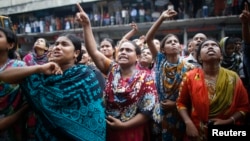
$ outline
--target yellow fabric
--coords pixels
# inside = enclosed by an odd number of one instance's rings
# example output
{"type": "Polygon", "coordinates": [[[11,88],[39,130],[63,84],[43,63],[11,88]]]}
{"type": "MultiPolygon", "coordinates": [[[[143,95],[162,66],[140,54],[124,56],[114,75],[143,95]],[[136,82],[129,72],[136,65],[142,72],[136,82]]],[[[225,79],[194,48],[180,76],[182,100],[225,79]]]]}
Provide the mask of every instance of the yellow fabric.
{"type": "Polygon", "coordinates": [[[216,85],[216,94],[215,98],[211,101],[210,108],[209,117],[213,117],[217,115],[221,112],[225,112],[225,110],[229,108],[231,104],[233,98],[234,92],[234,86],[236,86],[235,78],[233,78],[234,75],[235,74],[230,71],[223,69],[225,68],[220,68],[220,69],[217,82],[216,85]],[[227,71],[227,73],[224,72],[227,71]]]}

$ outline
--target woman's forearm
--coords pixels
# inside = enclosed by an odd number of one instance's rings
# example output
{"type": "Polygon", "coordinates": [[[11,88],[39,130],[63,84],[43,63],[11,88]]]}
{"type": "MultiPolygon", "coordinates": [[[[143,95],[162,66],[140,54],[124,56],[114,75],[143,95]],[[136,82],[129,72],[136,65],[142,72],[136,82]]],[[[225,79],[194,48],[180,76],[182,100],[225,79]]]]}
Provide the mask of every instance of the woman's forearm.
{"type": "Polygon", "coordinates": [[[83,33],[84,37],[85,45],[86,48],[88,53],[99,70],[105,74],[106,70],[105,61],[107,57],[103,54],[97,49],[97,45],[93,34],[91,25],[87,25],[83,27],[83,33]]]}
{"type": "Polygon", "coordinates": [[[158,51],[156,47],[155,46],[154,42],[153,42],[155,34],[156,34],[156,32],[164,20],[163,20],[160,16],[157,20],[152,26],[146,34],[146,38],[145,36],[146,39],[145,39],[151,52],[153,56],[154,59],[156,55],[157,55],[158,51]]]}
{"type": "Polygon", "coordinates": [[[125,122],[124,123],[124,127],[127,128],[132,128],[142,124],[148,121],[149,119],[149,117],[141,113],[138,113],[136,116],[129,120],[125,122]]]}
{"type": "Polygon", "coordinates": [[[191,123],[189,122],[193,122],[192,121],[188,114],[187,109],[179,109],[179,114],[180,114],[182,118],[185,123],[186,124],[191,123]]]}
{"type": "Polygon", "coordinates": [[[11,126],[17,121],[22,118],[23,114],[27,111],[28,107],[28,104],[25,104],[24,106],[15,113],[6,117],[5,117],[1,119],[0,120],[0,133],[5,130],[9,128],[11,126]]]}
{"type": "Polygon", "coordinates": [[[21,82],[24,78],[35,73],[39,73],[39,71],[40,65],[36,65],[34,66],[19,67],[13,68],[9,68],[1,72],[0,73],[0,80],[8,83],[17,83],[21,82]]]}

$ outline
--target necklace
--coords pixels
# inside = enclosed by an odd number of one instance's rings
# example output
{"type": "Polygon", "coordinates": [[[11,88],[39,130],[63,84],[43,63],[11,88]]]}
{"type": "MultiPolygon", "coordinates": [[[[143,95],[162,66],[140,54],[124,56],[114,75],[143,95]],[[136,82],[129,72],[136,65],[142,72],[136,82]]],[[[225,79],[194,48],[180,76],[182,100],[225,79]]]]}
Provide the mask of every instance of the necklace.
{"type": "Polygon", "coordinates": [[[207,86],[208,92],[208,96],[210,101],[212,101],[216,96],[216,85],[218,74],[214,77],[213,77],[209,76],[211,77],[205,76],[205,82],[207,86]]]}
{"type": "Polygon", "coordinates": [[[124,93],[129,87],[130,89],[131,84],[135,78],[135,76],[136,72],[133,72],[132,76],[129,76],[131,77],[127,79],[123,79],[121,75],[120,67],[119,67],[115,69],[114,72],[114,80],[112,81],[112,85],[113,87],[112,88],[115,94],[122,93],[124,93]],[[125,85],[120,85],[123,84],[125,85]]]}
{"type": "Polygon", "coordinates": [[[9,58],[6,63],[0,68],[0,72],[2,72],[11,62],[9,58]]]}

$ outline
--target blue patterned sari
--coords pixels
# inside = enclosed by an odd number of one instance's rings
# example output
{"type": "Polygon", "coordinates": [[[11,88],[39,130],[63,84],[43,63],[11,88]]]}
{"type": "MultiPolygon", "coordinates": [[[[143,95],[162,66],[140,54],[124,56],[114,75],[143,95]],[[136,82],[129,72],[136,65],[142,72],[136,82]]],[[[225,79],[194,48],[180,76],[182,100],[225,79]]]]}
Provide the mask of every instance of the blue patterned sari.
{"type": "Polygon", "coordinates": [[[22,83],[22,87],[27,94],[27,99],[30,105],[38,115],[38,122],[37,120],[38,127],[35,136],[35,140],[39,140],[43,141],[48,140],[53,141],[62,140],[105,141],[106,129],[105,114],[103,105],[102,92],[103,90],[100,86],[100,82],[96,76],[96,74],[93,70],[86,66],[81,65],[77,65],[67,70],[61,75],[53,75],[35,74],[30,76],[22,83]]]}
{"type": "MultiPolygon", "coordinates": [[[[184,61],[183,60],[183,59],[179,57],[178,62],[175,64],[168,62],[167,59],[166,55],[162,53],[158,53],[156,59],[156,66],[155,70],[156,78],[156,84],[158,92],[160,102],[167,100],[170,100],[176,102],[177,96],[178,98],[179,88],[182,80],[185,73],[190,70],[194,67],[193,65],[184,61]]],[[[165,110],[162,108],[160,108],[160,113],[162,121],[161,121],[160,125],[160,129],[154,129],[158,131],[161,130],[162,138],[163,141],[183,141],[183,137],[185,132],[185,124],[183,121],[176,108],[169,110],[165,110]]]]}

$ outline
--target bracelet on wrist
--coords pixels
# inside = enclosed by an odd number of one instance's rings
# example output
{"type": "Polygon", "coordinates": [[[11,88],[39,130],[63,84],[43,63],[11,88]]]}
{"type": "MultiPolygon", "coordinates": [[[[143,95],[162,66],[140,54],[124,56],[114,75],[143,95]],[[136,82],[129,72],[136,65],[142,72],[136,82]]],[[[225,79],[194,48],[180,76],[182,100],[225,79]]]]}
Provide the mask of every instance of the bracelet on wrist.
{"type": "Polygon", "coordinates": [[[233,124],[235,124],[235,118],[232,116],[229,118],[233,120],[233,124]]]}

